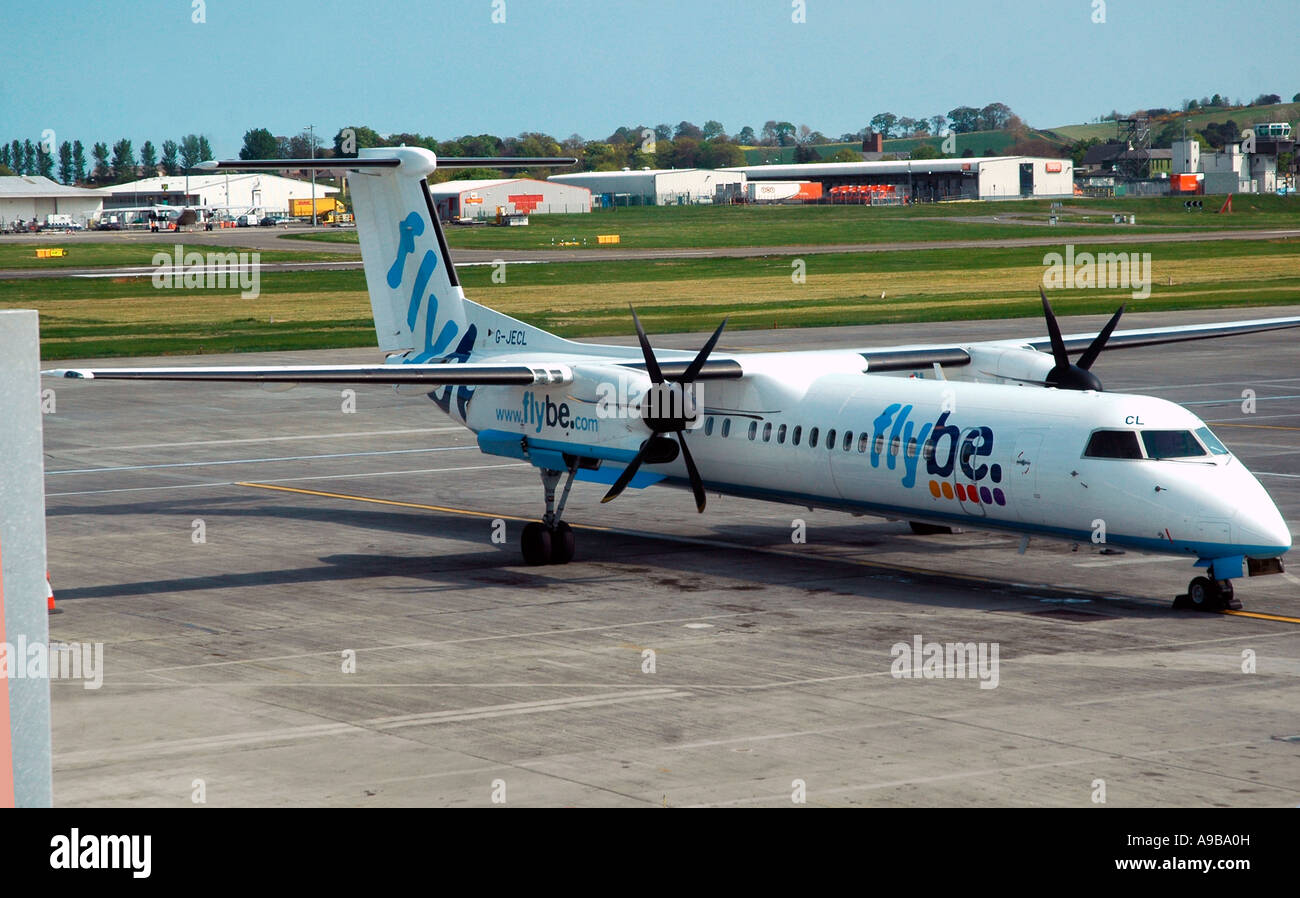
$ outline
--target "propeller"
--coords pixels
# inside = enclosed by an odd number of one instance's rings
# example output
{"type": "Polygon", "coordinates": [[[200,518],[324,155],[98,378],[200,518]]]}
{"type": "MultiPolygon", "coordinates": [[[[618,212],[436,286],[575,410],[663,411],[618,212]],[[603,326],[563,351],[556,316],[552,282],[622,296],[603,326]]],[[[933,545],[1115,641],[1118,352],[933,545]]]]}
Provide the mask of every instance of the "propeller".
{"type": "Polygon", "coordinates": [[[652,433],[601,501],[609,502],[622,493],[645,461],[656,464],[674,461],[679,451],[685,464],[698,511],[703,513],[706,503],[704,486],[696,465],[687,445],[684,433],[687,423],[685,415],[685,390],[698,376],[728,322],[724,319],[687,368],[671,384],[665,380],[647,336],[633,308],[632,316],[651,385],[642,398],[641,418],[652,433]],[[668,432],[676,435],[676,442],[667,437],[668,432]]]}
{"type": "Polygon", "coordinates": [[[1044,291],[1040,286],[1040,293],[1055,364],[1043,382],[1048,386],[1062,389],[1103,391],[1103,387],[1098,377],[1089,370],[1105,346],[1125,310],[1122,304],[1075,363],[1071,363],[1062,338],[1058,322],[1044,291]]]}

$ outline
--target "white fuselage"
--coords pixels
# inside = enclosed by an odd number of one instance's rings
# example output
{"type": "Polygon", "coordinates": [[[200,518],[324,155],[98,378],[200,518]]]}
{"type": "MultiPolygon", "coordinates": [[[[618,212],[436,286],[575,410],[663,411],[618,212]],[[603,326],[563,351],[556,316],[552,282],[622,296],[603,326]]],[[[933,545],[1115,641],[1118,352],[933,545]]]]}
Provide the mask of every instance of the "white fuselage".
{"type": "MultiPolygon", "coordinates": [[[[1125,432],[1140,447],[1144,431],[1196,433],[1205,423],[1178,405],[1153,397],[866,374],[857,353],[825,351],[744,355],[745,379],[702,382],[702,415],[686,437],[707,488],[722,493],[934,523],[996,529],[1201,557],[1276,557],[1291,547],[1290,531],[1266,492],[1238,458],[1202,450],[1199,457],[1089,457],[1084,453],[1095,430],[1125,432]]],[[[561,467],[558,452],[602,458],[602,467],[620,469],[650,435],[635,406],[648,381],[643,374],[600,361],[570,362],[574,381],[567,386],[522,388],[479,387],[467,407],[466,423],[476,432],[485,451],[528,459],[541,467],[561,467]]],[[[682,459],[644,468],[650,475],[681,483],[686,476],[682,459]]]]}

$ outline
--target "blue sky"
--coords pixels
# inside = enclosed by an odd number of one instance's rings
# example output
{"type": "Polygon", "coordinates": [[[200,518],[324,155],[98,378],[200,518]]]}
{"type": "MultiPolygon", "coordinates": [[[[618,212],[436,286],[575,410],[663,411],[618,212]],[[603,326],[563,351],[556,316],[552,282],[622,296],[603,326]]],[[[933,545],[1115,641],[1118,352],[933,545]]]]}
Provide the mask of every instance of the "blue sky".
{"type": "Polygon", "coordinates": [[[311,124],[328,139],[347,124],[366,124],[381,132],[416,131],[443,139],[467,133],[517,134],[525,129],[602,138],[621,124],[719,120],[731,132],[772,119],[804,124],[832,136],[860,129],[881,110],[916,117],[1001,100],[1036,128],[1085,121],[1111,110],[1167,105],[1217,92],[1248,100],[1265,91],[1290,98],[1300,90],[1294,0],[1234,4],[1204,0],[1107,0],[1104,24],[1093,24],[1094,0],[1009,0],[1002,2],[805,0],[806,22],[796,25],[792,0],[367,0],[205,0],[205,24],[192,23],[194,0],[46,0],[34,5],[5,0],[3,64],[0,68],[0,138],[33,137],[52,127],[58,139],[162,141],[191,131],[207,134],[218,156],[234,155],[250,127],[291,135],[311,124]],[[504,2],[505,23],[491,21],[504,2]]]}

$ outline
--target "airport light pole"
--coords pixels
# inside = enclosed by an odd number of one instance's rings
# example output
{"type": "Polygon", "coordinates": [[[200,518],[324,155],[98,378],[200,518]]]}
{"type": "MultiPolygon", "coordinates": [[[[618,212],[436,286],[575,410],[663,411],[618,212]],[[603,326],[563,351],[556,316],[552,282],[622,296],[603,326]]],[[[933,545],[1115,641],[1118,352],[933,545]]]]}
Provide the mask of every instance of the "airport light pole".
{"type": "MultiPolygon", "coordinates": [[[[316,189],[315,168],[312,166],[311,173],[312,195],[312,224],[313,228],[317,226],[316,197],[316,189]]],[[[309,139],[311,159],[314,161],[314,124],[309,125],[309,139]]]]}

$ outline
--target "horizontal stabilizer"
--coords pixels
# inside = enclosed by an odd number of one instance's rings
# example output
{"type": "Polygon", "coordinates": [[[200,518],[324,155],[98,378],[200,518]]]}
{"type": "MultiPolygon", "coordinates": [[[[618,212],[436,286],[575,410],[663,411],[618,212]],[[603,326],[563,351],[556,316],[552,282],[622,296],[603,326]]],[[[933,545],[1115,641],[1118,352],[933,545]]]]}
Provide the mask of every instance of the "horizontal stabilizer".
{"type": "MultiPolygon", "coordinates": [[[[399,167],[401,160],[396,156],[376,157],[339,157],[300,159],[275,159],[208,161],[198,163],[195,168],[202,171],[267,170],[350,170],[381,169],[399,167]]],[[[574,157],[464,157],[438,156],[436,163],[437,168],[480,168],[509,169],[543,167],[560,167],[574,165],[578,160],[574,157]]]]}

